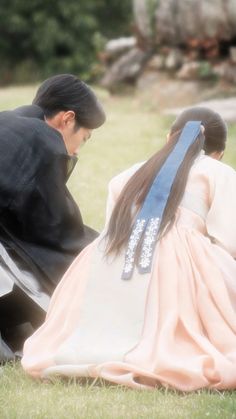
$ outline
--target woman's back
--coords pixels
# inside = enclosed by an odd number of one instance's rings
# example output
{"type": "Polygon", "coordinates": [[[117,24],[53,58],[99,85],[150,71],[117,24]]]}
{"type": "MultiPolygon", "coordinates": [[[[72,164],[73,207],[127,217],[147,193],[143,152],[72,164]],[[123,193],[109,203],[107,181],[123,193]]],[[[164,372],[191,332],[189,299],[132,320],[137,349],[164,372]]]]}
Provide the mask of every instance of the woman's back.
{"type": "MultiPolygon", "coordinates": [[[[100,377],[136,388],[154,387],[160,383],[186,391],[204,387],[229,388],[236,387],[236,362],[233,355],[236,345],[235,313],[236,299],[236,262],[222,246],[236,254],[236,227],[233,222],[236,209],[236,201],[230,190],[236,187],[236,174],[231,168],[206,156],[200,156],[195,162],[190,172],[186,188],[186,193],[177,211],[175,223],[170,230],[157,244],[151,272],[141,275],[136,268],[131,279],[125,281],[121,279],[125,248],[116,256],[104,257],[105,245],[103,234],[77,258],[63,279],[53,298],[46,322],[39,331],[26,342],[23,366],[31,374],[49,376],[55,374],[100,377]],[[221,217],[221,211],[225,209],[227,217],[221,217]],[[213,244],[216,240],[220,241],[220,246],[213,244]]],[[[125,184],[141,165],[137,165],[113,179],[109,185],[109,214],[125,184]]]]}
{"type": "Polygon", "coordinates": [[[236,237],[233,224],[234,216],[236,209],[236,199],[234,190],[236,179],[236,171],[229,166],[208,156],[202,155],[196,159],[196,160],[190,171],[184,195],[179,208],[178,224],[184,224],[190,228],[191,225],[220,245],[225,248],[234,256],[236,256],[236,237]],[[182,211],[184,209],[189,211],[182,211]]]}
{"type": "MultiPolygon", "coordinates": [[[[194,228],[200,232],[216,241],[228,250],[232,255],[236,255],[236,233],[231,223],[234,219],[234,215],[236,212],[236,197],[234,191],[234,186],[236,183],[236,171],[227,165],[202,153],[196,159],[189,173],[184,195],[177,210],[175,220],[175,225],[182,225],[189,229],[194,228]]],[[[144,163],[136,164],[113,178],[109,185],[109,194],[107,208],[107,216],[106,225],[109,221],[109,217],[120,194],[127,183],[130,179],[144,163]]]]}

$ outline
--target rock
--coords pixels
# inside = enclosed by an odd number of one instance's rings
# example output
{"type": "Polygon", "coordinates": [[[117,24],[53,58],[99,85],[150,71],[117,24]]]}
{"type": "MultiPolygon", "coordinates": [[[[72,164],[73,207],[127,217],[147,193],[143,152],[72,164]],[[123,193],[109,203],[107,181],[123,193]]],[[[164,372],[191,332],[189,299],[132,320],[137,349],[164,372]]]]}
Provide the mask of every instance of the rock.
{"type": "Polygon", "coordinates": [[[165,62],[165,67],[169,70],[176,70],[181,67],[181,66],[183,63],[183,58],[184,60],[183,54],[181,50],[177,48],[170,50],[165,62]]]}
{"type": "Polygon", "coordinates": [[[112,57],[115,56],[115,57],[135,47],[137,42],[135,37],[120,37],[122,38],[115,39],[108,41],[105,47],[105,52],[106,52],[108,56],[112,57]]]}
{"type": "Polygon", "coordinates": [[[160,55],[156,54],[157,55],[153,55],[151,59],[147,62],[146,67],[149,70],[157,71],[161,70],[165,68],[165,57],[164,55],[160,55]]]}
{"type": "Polygon", "coordinates": [[[215,73],[211,65],[208,61],[192,61],[188,62],[185,62],[177,74],[177,78],[183,80],[209,79],[215,77],[215,73]]]}
{"type": "MultiPolygon", "coordinates": [[[[227,42],[236,37],[236,0],[132,0],[134,16],[134,25],[142,38],[149,46],[154,44],[158,46],[165,45],[180,47],[186,46],[190,43],[195,41],[199,42],[199,50],[203,48],[207,58],[218,56],[218,46],[220,42],[227,42]]],[[[146,46],[142,45],[143,49],[146,46]]]]}
{"type": "Polygon", "coordinates": [[[219,0],[157,0],[154,12],[152,12],[155,20],[155,39],[159,45],[185,45],[191,40],[208,41],[212,43],[220,41],[227,41],[236,37],[236,4],[235,0],[229,0],[225,1],[219,0]]]}
{"type": "Polygon", "coordinates": [[[165,72],[161,71],[162,72],[155,70],[155,71],[145,68],[145,71],[138,77],[136,85],[137,89],[141,91],[149,91],[153,89],[155,90],[156,86],[163,85],[165,84],[167,79],[169,80],[168,76],[165,72]]]}
{"type": "Polygon", "coordinates": [[[109,89],[113,88],[117,84],[126,81],[134,81],[137,77],[141,71],[145,63],[149,57],[149,53],[143,51],[137,48],[135,48],[123,55],[109,68],[101,81],[101,85],[109,89]]]}
{"type": "Polygon", "coordinates": [[[220,78],[225,78],[225,75],[227,71],[228,63],[226,62],[221,62],[216,65],[215,65],[213,70],[216,76],[220,78]]]}
{"type": "Polygon", "coordinates": [[[236,84],[236,64],[232,64],[229,62],[223,62],[214,67],[214,71],[215,75],[231,83],[232,83],[236,84]]]}
{"type": "Polygon", "coordinates": [[[180,70],[179,70],[177,74],[177,78],[181,80],[194,80],[199,78],[199,76],[200,62],[196,61],[190,61],[192,62],[188,62],[184,63],[180,70]]]}
{"type": "Polygon", "coordinates": [[[234,64],[236,64],[236,48],[234,45],[232,48],[231,46],[229,50],[230,58],[231,62],[234,64]]]}

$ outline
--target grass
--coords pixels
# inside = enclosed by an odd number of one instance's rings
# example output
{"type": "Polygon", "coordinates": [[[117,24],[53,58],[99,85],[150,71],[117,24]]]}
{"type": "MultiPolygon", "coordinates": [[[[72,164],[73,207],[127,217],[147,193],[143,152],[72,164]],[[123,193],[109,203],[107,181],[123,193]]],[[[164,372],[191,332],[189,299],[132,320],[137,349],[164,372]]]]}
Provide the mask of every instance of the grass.
{"type": "MultiPolygon", "coordinates": [[[[109,418],[142,418],[155,419],[176,418],[197,419],[210,418],[236,419],[236,396],[234,392],[217,392],[201,391],[187,394],[163,389],[152,391],[137,391],[115,386],[107,385],[103,382],[93,382],[82,384],[74,380],[66,381],[56,380],[52,383],[43,383],[33,380],[25,375],[21,368],[19,363],[6,365],[0,368],[0,419],[25,419],[100,418],[104,419],[109,418]]],[[[81,152],[78,163],[69,181],[68,186],[79,205],[85,222],[100,231],[103,225],[108,182],[113,176],[134,163],[145,160],[157,149],[163,144],[172,118],[162,116],[149,107],[142,104],[136,95],[116,97],[111,97],[103,91],[98,91],[108,113],[108,119],[104,127],[94,131],[92,139],[81,152]]],[[[30,87],[16,87],[0,90],[0,109],[8,109],[31,102],[36,86],[30,87]]],[[[236,124],[229,127],[228,149],[225,154],[224,161],[236,167],[236,124]]]]}
{"type": "Polygon", "coordinates": [[[192,419],[218,419],[236,419],[236,398],[233,392],[217,392],[201,391],[188,394],[163,389],[152,391],[137,391],[116,386],[109,386],[102,382],[82,384],[74,380],[63,382],[57,379],[52,383],[40,383],[25,376],[19,365],[8,365],[3,368],[1,376],[0,407],[0,419],[40,419],[44,418],[51,419],[57,418],[62,419],[74,418],[85,419],[105,419],[109,418],[120,419],[139,419],[143,418],[150,419],[164,419],[168,418],[177,419],[181,418],[192,419]]]}

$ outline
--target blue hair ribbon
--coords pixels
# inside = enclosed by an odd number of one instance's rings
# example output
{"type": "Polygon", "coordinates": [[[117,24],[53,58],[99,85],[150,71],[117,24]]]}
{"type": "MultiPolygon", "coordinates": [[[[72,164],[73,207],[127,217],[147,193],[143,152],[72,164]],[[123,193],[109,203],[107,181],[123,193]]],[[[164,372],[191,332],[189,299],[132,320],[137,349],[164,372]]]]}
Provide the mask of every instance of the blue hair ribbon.
{"type": "Polygon", "coordinates": [[[198,137],[201,131],[201,121],[188,121],[185,125],[177,142],[172,151],[167,158],[160,170],[157,174],[145,199],[141,208],[136,216],[135,220],[126,250],[124,267],[122,275],[122,279],[130,279],[134,269],[137,249],[142,236],[143,240],[138,263],[138,269],[140,273],[146,273],[151,272],[152,261],[159,230],[164,212],[170,192],[179,168],[181,165],[189,148],[195,141],[198,137]]]}

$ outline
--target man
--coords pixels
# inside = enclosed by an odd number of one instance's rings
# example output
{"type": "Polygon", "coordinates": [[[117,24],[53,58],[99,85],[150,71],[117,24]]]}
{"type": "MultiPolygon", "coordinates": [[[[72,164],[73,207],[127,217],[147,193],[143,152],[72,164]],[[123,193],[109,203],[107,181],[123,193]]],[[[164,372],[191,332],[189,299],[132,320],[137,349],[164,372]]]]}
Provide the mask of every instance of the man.
{"type": "Polygon", "coordinates": [[[93,91],[75,76],[67,74],[50,77],[40,86],[33,101],[33,105],[21,107],[13,111],[0,112],[0,255],[1,259],[0,270],[0,329],[3,339],[0,343],[0,359],[12,358],[10,349],[15,351],[30,332],[29,325],[37,327],[43,319],[49,298],[57,283],[77,254],[97,236],[96,232],[88,227],[84,226],[79,209],[66,187],[66,183],[76,163],[76,156],[81,145],[89,139],[93,130],[105,122],[105,114],[93,91]]]}

